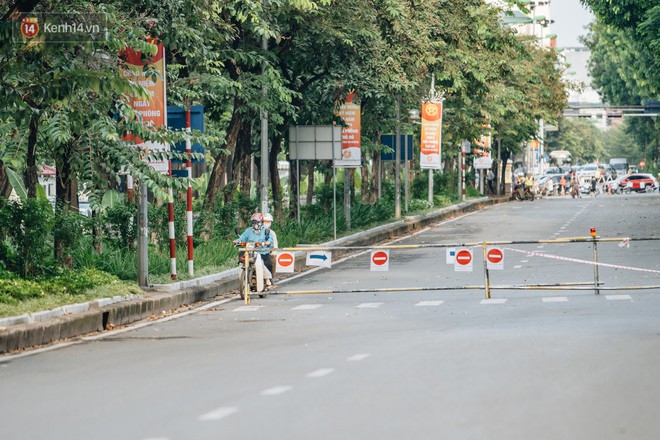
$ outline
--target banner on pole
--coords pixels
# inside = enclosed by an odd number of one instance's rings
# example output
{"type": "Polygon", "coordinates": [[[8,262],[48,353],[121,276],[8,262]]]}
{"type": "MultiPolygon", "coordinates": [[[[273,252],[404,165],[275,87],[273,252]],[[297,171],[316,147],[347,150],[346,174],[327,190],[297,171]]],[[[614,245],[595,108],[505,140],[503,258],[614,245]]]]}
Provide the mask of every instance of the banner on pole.
{"type": "Polygon", "coordinates": [[[347,125],[342,131],[342,158],[334,162],[335,167],[352,168],[361,167],[361,107],[357,100],[357,95],[351,93],[346,96],[346,102],[340,106],[336,116],[340,116],[347,125]]]}
{"type": "Polygon", "coordinates": [[[422,102],[422,121],[420,151],[420,165],[422,169],[441,169],[441,146],[442,124],[442,116],[443,106],[442,102],[422,102]]]}
{"type": "MultiPolygon", "coordinates": [[[[135,111],[141,115],[145,126],[157,128],[166,125],[167,118],[166,109],[166,81],[164,48],[162,42],[149,38],[149,42],[157,46],[157,53],[148,61],[142,61],[142,53],[128,48],[119,53],[124,57],[128,69],[121,69],[121,75],[126,78],[132,83],[140,86],[146,90],[150,97],[148,100],[141,96],[132,96],[128,98],[129,104],[135,111]],[[151,75],[147,78],[144,72],[144,67],[148,65],[159,74],[155,78],[151,75]]],[[[143,150],[146,156],[155,151],[169,151],[168,145],[139,139],[133,133],[122,137],[122,139],[135,142],[135,146],[143,150]]],[[[157,171],[166,174],[168,170],[168,160],[144,160],[157,171]]]]}

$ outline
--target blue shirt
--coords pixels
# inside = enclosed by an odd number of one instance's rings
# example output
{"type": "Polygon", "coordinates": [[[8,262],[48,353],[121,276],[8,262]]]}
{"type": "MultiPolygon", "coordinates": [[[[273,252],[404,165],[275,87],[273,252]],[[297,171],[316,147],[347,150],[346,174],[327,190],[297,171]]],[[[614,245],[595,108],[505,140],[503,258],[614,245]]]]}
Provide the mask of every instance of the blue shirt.
{"type": "MultiPolygon", "coordinates": [[[[267,228],[262,228],[257,234],[251,226],[250,228],[246,229],[244,233],[238,238],[238,242],[259,242],[264,243],[270,241],[268,233],[271,231],[267,228]]],[[[257,251],[261,254],[268,254],[272,248],[272,241],[271,244],[267,247],[262,248],[257,251]]]]}

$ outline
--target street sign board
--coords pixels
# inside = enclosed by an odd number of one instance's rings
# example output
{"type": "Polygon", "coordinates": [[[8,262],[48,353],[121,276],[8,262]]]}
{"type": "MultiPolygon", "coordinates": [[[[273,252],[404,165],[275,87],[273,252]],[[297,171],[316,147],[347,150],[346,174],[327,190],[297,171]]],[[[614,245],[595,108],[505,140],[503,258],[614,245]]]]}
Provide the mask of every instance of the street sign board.
{"type": "Polygon", "coordinates": [[[464,248],[457,251],[455,257],[454,271],[458,271],[473,272],[473,254],[471,249],[464,248]]]}
{"type": "Polygon", "coordinates": [[[371,258],[370,271],[389,271],[389,250],[371,250],[371,258]]]}
{"type": "Polygon", "coordinates": [[[315,266],[322,267],[331,268],[332,257],[331,252],[325,251],[311,251],[307,252],[306,259],[306,265],[311,266],[315,266]]]}
{"type": "Polygon", "coordinates": [[[500,248],[492,247],[487,250],[487,269],[492,270],[504,270],[504,256],[503,252],[500,248]]]}
{"type": "Polygon", "coordinates": [[[279,273],[293,273],[295,264],[295,252],[290,252],[284,251],[282,252],[278,252],[276,258],[276,271],[279,273]]]}
{"type": "Polygon", "coordinates": [[[454,265],[455,263],[455,259],[456,249],[454,248],[446,248],[446,264],[450,265],[454,265]]]}

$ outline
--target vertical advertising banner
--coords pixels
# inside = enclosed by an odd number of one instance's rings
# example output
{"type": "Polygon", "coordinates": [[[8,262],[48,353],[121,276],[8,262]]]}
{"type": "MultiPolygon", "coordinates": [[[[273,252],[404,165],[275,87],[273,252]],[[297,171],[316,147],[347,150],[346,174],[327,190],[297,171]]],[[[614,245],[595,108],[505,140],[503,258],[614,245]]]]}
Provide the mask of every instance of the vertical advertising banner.
{"type": "Polygon", "coordinates": [[[357,96],[351,92],[346,98],[346,102],[340,106],[337,116],[341,117],[347,125],[342,131],[342,156],[341,160],[335,161],[335,167],[353,168],[361,166],[361,108],[359,103],[356,104],[357,96]]]}
{"type": "MultiPolygon", "coordinates": [[[[132,83],[139,85],[148,92],[150,99],[146,99],[142,97],[129,97],[129,105],[141,115],[145,126],[157,128],[166,125],[167,118],[166,107],[165,58],[162,42],[151,40],[149,42],[157,45],[158,51],[151,59],[145,62],[141,60],[141,53],[130,49],[123,50],[121,54],[125,59],[129,69],[122,69],[121,74],[132,83]],[[159,73],[159,77],[154,79],[152,76],[146,77],[143,68],[148,65],[159,73]]],[[[130,134],[123,137],[124,140],[133,141],[136,147],[145,150],[146,155],[154,151],[168,151],[168,145],[142,140],[130,134]]],[[[147,161],[157,172],[168,173],[168,161],[164,160],[147,161]]]]}
{"type": "Polygon", "coordinates": [[[442,102],[422,102],[422,121],[420,149],[421,156],[420,159],[420,165],[422,169],[441,169],[441,145],[442,123],[442,102]]]}

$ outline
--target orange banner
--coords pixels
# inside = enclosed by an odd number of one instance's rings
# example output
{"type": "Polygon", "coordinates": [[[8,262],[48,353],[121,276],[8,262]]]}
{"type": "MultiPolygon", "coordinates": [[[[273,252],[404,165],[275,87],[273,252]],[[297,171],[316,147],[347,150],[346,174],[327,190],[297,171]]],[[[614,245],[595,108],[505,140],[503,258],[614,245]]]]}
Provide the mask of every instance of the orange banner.
{"type": "Polygon", "coordinates": [[[441,169],[441,147],[442,125],[442,115],[443,105],[439,102],[422,102],[422,121],[420,149],[421,156],[420,159],[420,165],[422,169],[441,169]]]}
{"type": "Polygon", "coordinates": [[[346,102],[340,106],[337,114],[348,125],[342,129],[342,159],[335,162],[335,167],[344,167],[349,168],[361,166],[361,108],[360,104],[355,102],[357,97],[355,94],[352,93],[346,96],[346,102]]]}
{"type": "MultiPolygon", "coordinates": [[[[141,53],[128,49],[120,52],[130,69],[122,69],[121,74],[131,82],[144,88],[150,96],[150,100],[142,97],[129,97],[129,103],[142,117],[145,127],[157,127],[166,126],[167,122],[166,103],[165,62],[163,43],[149,38],[150,43],[157,45],[158,49],[156,54],[149,60],[145,62],[141,60],[141,53]],[[144,69],[145,65],[151,65],[153,69],[159,72],[160,77],[155,79],[145,77],[144,69]]],[[[151,142],[146,142],[136,137],[132,134],[128,134],[122,139],[134,141],[136,146],[146,150],[147,154],[151,151],[157,151],[168,150],[167,145],[151,142]]],[[[168,172],[168,161],[149,161],[148,163],[158,171],[164,173],[168,172]]]]}

